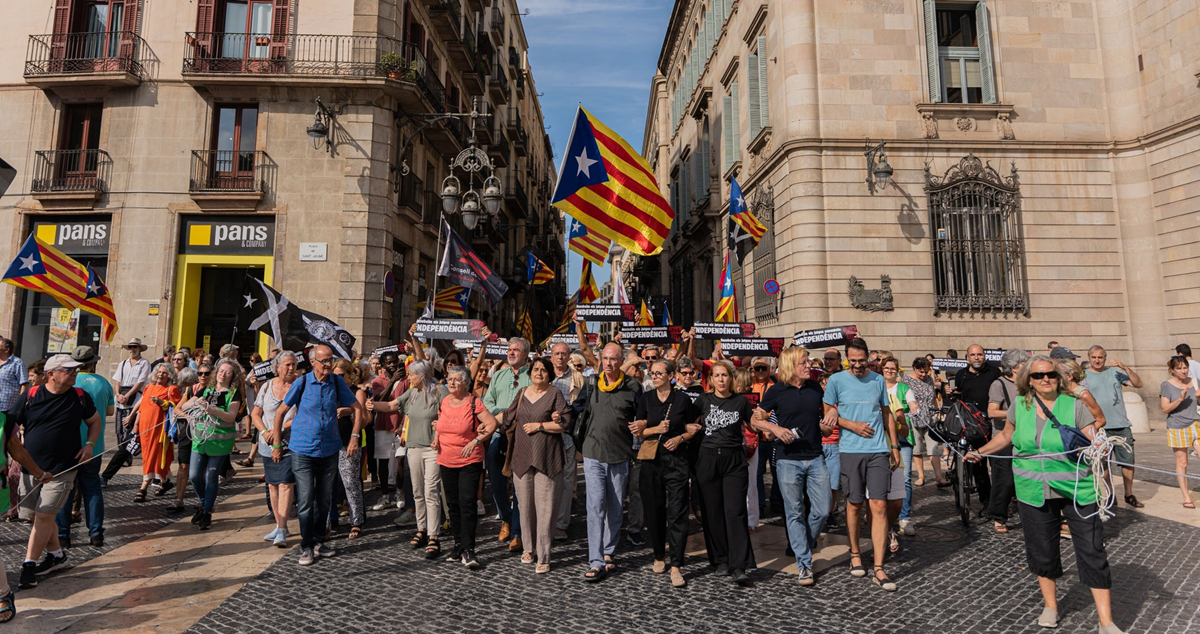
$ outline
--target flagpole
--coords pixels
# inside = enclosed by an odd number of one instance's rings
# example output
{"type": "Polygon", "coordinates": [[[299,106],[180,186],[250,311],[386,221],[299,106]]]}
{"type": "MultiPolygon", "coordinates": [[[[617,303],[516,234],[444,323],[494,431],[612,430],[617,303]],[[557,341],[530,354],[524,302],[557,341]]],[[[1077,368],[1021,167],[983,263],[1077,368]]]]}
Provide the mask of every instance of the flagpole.
{"type": "MultiPolygon", "coordinates": [[[[435,302],[437,285],[442,262],[438,262],[433,281],[427,299],[427,307],[428,313],[431,317],[436,315],[436,307],[435,302]]],[[[437,247],[436,252],[439,257],[444,258],[441,245],[442,237],[442,228],[446,221],[444,217],[440,215],[439,219],[437,239],[437,247]]],[[[466,317],[466,312],[464,306],[464,317],[466,317]]]]}

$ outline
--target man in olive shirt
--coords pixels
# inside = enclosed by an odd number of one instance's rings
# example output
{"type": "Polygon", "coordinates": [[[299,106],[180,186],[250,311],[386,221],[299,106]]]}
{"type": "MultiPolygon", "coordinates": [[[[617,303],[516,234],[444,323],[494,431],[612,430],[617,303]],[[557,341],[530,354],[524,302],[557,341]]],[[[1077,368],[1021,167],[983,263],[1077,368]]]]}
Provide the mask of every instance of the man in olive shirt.
{"type": "MultiPolygon", "coordinates": [[[[497,430],[488,445],[485,460],[495,505],[502,521],[499,537],[500,541],[510,540],[509,551],[516,552],[522,550],[519,506],[517,497],[509,494],[509,479],[502,474],[507,448],[507,437],[497,430]]],[[[530,385],[529,368],[528,364],[530,345],[528,341],[519,337],[508,340],[507,366],[495,372],[483,401],[486,408],[501,422],[505,413],[521,389],[530,385]]]]}
{"type": "Polygon", "coordinates": [[[589,379],[573,407],[577,413],[586,412],[587,420],[582,446],[587,504],[588,549],[589,567],[584,579],[593,582],[603,580],[618,541],[623,513],[623,498],[629,475],[629,467],[633,454],[633,438],[631,426],[642,391],[641,385],[633,378],[624,374],[620,368],[625,355],[624,347],[617,343],[609,343],[603,348],[601,360],[602,372],[589,379]]]}

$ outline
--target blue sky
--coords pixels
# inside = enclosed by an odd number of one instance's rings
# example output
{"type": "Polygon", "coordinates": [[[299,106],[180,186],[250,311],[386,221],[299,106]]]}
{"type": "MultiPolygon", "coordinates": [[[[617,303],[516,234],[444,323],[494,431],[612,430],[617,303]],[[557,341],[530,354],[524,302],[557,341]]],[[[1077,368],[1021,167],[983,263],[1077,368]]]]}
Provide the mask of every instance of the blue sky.
{"type": "MultiPolygon", "coordinates": [[[[581,103],[593,114],[623,137],[637,150],[641,150],[649,91],[674,0],[517,0],[521,12],[529,8],[530,14],[522,18],[529,47],[529,59],[540,101],[556,153],[566,146],[576,108],[581,103]]],[[[577,289],[582,266],[582,258],[568,250],[568,295],[577,289]]],[[[596,271],[597,284],[603,285],[608,279],[607,272],[596,271]]],[[[556,167],[561,161],[561,156],[555,156],[556,167]]]]}

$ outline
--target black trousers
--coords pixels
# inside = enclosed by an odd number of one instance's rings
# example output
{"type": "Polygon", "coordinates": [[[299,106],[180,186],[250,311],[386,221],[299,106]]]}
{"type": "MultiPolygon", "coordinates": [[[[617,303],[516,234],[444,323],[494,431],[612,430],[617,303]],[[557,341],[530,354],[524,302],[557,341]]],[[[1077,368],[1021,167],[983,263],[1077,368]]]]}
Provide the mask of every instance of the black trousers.
{"type": "Polygon", "coordinates": [[[743,448],[701,448],[696,470],[704,505],[710,516],[705,527],[705,542],[715,564],[727,564],[730,569],[746,570],[754,567],[754,558],[748,530],[748,515],[746,502],[749,480],[748,465],[743,448]]]}
{"type": "Polygon", "coordinates": [[[640,489],[642,498],[644,521],[656,561],[666,559],[666,545],[670,545],[670,565],[677,567],[683,566],[688,529],[689,495],[689,469],[686,457],[667,451],[660,443],[655,460],[641,460],[640,489]]]}
{"type": "Polygon", "coordinates": [[[439,465],[441,477],[448,505],[453,537],[456,545],[464,550],[474,550],[476,543],[476,529],[477,525],[476,504],[477,491],[483,468],[481,461],[456,468],[439,465]]]}
{"type": "Polygon", "coordinates": [[[1072,500],[1066,499],[1047,500],[1040,508],[1021,502],[1017,503],[1021,519],[1029,568],[1036,576],[1057,579],[1063,575],[1060,548],[1062,519],[1066,519],[1072,538],[1080,579],[1088,588],[1103,589],[1112,589],[1111,573],[1104,544],[1103,524],[1099,517],[1093,514],[1098,510],[1096,504],[1082,505],[1077,511],[1072,500]],[[1082,515],[1093,515],[1085,520],[1082,515]]]}
{"type": "MultiPolygon", "coordinates": [[[[992,472],[990,500],[988,509],[993,521],[1004,523],[1008,521],[1010,504],[1015,495],[1015,486],[1011,459],[1001,458],[1003,459],[988,459],[992,472]]],[[[994,453],[1008,456],[1011,455],[1011,447],[994,453]]]]}
{"type": "Polygon", "coordinates": [[[982,507],[982,512],[987,513],[991,502],[991,491],[992,487],[988,469],[988,461],[979,461],[971,465],[973,475],[976,486],[977,494],[982,507]]]}

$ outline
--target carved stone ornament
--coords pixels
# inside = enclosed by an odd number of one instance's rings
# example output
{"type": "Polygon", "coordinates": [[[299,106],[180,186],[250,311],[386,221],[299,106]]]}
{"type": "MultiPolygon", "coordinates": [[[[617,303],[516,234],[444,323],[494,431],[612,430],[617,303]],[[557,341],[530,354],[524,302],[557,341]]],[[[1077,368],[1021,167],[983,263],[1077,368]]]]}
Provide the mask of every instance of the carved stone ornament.
{"type": "Polygon", "coordinates": [[[934,112],[926,111],[921,113],[922,120],[921,122],[923,133],[923,138],[928,139],[939,139],[937,121],[934,112]]]}
{"type": "Polygon", "coordinates": [[[967,117],[960,117],[955,119],[955,124],[959,131],[964,132],[968,132],[974,129],[975,124],[974,119],[967,117]]]}
{"type": "Polygon", "coordinates": [[[1000,133],[1000,137],[1005,140],[1013,140],[1015,137],[1011,123],[1010,113],[1004,112],[997,113],[997,126],[1000,133]]]}
{"type": "Polygon", "coordinates": [[[881,275],[881,287],[877,289],[866,289],[863,283],[854,276],[849,277],[848,291],[853,308],[870,312],[893,311],[893,303],[890,276],[881,275]]]}

